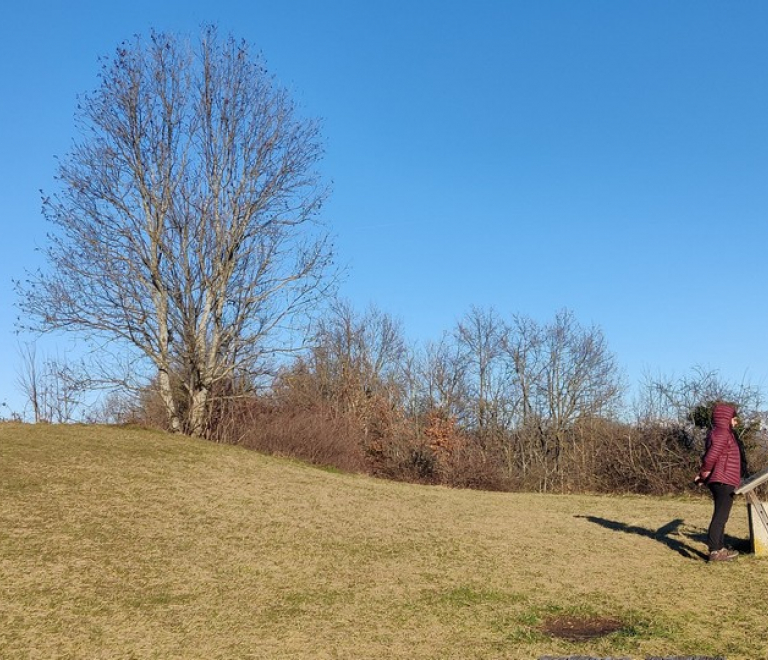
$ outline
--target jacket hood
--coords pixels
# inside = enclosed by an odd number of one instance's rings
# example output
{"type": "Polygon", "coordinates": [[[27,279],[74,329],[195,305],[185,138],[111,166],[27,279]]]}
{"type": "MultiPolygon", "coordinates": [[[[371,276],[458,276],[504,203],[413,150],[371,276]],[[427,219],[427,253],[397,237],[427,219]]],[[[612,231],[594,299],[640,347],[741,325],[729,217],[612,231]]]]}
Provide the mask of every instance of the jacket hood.
{"type": "Polygon", "coordinates": [[[734,406],[727,404],[718,404],[714,407],[712,416],[713,422],[713,427],[717,429],[730,429],[731,421],[736,415],[736,410],[734,406]]]}

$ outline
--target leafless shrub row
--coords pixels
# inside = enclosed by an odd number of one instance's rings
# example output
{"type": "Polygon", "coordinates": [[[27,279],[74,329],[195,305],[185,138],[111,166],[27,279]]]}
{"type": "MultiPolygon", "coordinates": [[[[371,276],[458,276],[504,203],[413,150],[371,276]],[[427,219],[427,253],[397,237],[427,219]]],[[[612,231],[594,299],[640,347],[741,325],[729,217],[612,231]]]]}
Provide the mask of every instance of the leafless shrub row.
{"type": "MultiPolygon", "coordinates": [[[[400,328],[390,317],[372,308],[360,316],[349,305],[341,304],[318,326],[312,348],[279,372],[267,391],[257,392],[244,381],[222,384],[212,393],[206,429],[210,439],[389,479],[476,489],[663,494],[689,490],[703,450],[709,404],[721,399],[742,401],[743,432],[754,467],[762,467],[768,458],[756,391],[747,388],[731,389],[710,372],[699,370],[686,380],[647,379],[630,416],[621,401],[622,387],[615,364],[598,329],[581,327],[569,312],[561,312],[549,325],[518,317],[503,323],[492,311],[472,310],[442,341],[418,353],[408,348],[400,328]]],[[[135,410],[144,423],[163,423],[163,402],[148,389],[135,410]]]]}

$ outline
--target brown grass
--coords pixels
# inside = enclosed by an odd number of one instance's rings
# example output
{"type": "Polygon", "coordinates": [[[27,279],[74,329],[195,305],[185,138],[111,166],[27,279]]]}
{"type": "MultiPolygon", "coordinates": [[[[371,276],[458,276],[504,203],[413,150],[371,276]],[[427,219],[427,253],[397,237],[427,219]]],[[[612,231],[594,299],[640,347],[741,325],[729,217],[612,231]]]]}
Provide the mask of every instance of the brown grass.
{"type": "MultiPolygon", "coordinates": [[[[168,659],[303,658],[527,659],[572,654],[642,658],[652,655],[722,655],[731,660],[768,658],[766,627],[768,561],[748,556],[730,564],[709,565],[700,559],[711,504],[705,499],[567,496],[490,493],[411,485],[329,472],[245,450],[146,431],[78,426],[32,426],[0,423],[0,658],[168,659]],[[559,617],[603,618],[621,622],[620,630],[599,638],[575,642],[546,635],[543,623],[559,617]]],[[[738,503],[728,528],[737,544],[748,538],[745,507],[738,503]]]]}

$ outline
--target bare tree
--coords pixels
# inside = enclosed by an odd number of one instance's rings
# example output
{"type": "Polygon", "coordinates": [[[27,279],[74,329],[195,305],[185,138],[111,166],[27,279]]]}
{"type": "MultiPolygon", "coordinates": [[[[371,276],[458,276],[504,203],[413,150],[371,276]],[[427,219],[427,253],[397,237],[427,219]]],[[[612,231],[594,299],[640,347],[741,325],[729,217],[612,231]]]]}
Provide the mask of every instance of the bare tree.
{"type": "Polygon", "coordinates": [[[429,343],[426,347],[417,368],[421,402],[420,412],[438,411],[444,416],[457,418],[463,416],[468,406],[468,397],[466,382],[467,363],[464,355],[452,336],[446,334],[437,342],[429,343]]]}
{"type": "Polygon", "coordinates": [[[85,395],[89,388],[89,382],[79,365],[57,355],[38,357],[37,348],[33,342],[19,347],[21,362],[17,382],[33,411],[33,418],[36,423],[45,422],[67,423],[79,418],[85,409],[85,395]]]}
{"type": "Polygon", "coordinates": [[[534,465],[541,472],[546,472],[546,461],[547,437],[542,431],[542,411],[537,404],[538,394],[545,370],[545,363],[543,351],[544,327],[527,316],[516,314],[507,326],[503,340],[503,351],[514,375],[511,381],[511,391],[508,397],[513,406],[516,426],[515,431],[509,435],[508,462],[510,473],[515,465],[526,479],[534,465]]]}
{"type": "Polygon", "coordinates": [[[215,384],[236,374],[256,374],[270,355],[285,348],[294,321],[327,291],[331,249],[326,233],[316,220],[326,192],[316,167],[323,153],[317,122],[300,118],[294,104],[242,42],[218,37],[214,28],[205,28],[196,44],[154,31],[147,42],[139,37],[118,47],[113,60],[104,62],[97,91],[81,99],[77,117],[82,136],[58,167],[59,192],[44,198],[44,212],[57,229],[47,249],[48,270],[18,284],[22,307],[38,330],[70,330],[130,345],[153,366],[172,429],[203,435],[206,408],[215,384]]]}
{"type": "Polygon", "coordinates": [[[336,302],[332,307],[329,314],[318,323],[310,358],[311,371],[318,380],[325,397],[336,402],[343,412],[348,412],[366,421],[371,412],[368,408],[375,402],[384,402],[392,408],[401,407],[405,389],[404,378],[406,347],[400,323],[387,314],[371,306],[364,314],[358,314],[348,302],[336,302]]]}
{"type": "Polygon", "coordinates": [[[517,465],[524,474],[534,470],[539,474],[540,488],[548,488],[551,478],[562,471],[561,456],[568,440],[578,436],[574,432],[578,424],[595,417],[611,417],[620,401],[622,384],[617,364],[599,327],[581,327],[570,310],[561,310],[548,324],[541,324],[525,316],[516,315],[507,327],[502,344],[503,352],[513,374],[506,399],[508,408],[515,413],[516,429],[509,439],[514,445],[517,465]]]}
{"type": "Polygon", "coordinates": [[[544,408],[551,427],[557,431],[563,431],[580,418],[611,413],[622,392],[622,386],[615,357],[609,350],[602,331],[598,327],[583,328],[568,309],[557,313],[554,320],[544,331],[542,348],[544,352],[543,380],[540,384],[540,405],[544,408]]]}
{"type": "Polygon", "coordinates": [[[541,382],[544,371],[542,346],[544,332],[542,327],[529,317],[517,314],[513,316],[511,324],[507,326],[503,341],[503,350],[511,364],[514,374],[513,384],[517,394],[513,397],[518,404],[518,421],[520,426],[524,428],[540,419],[535,409],[537,384],[541,382]]]}
{"type": "Polygon", "coordinates": [[[17,383],[32,408],[35,423],[42,421],[41,408],[41,378],[36,346],[33,342],[19,346],[18,352],[21,359],[21,365],[18,371],[17,378],[17,383]]]}
{"type": "Polygon", "coordinates": [[[738,403],[741,416],[757,416],[763,403],[759,388],[747,382],[735,384],[724,381],[717,371],[699,365],[691,369],[689,373],[679,377],[660,374],[656,376],[645,374],[640,390],[635,402],[635,410],[639,423],[648,422],[681,422],[692,421],[689,416],[699,407],[708,405],[718,401],[730,401],[738,403]]]}
{"type": "Polygon", "coordinates": [[[760,389],[746,381],[737,384],[725,382],[716,371],[696,365],[689,373],[678,378],[661,375],[654,377],[646,375],[635,402],[638,428],[657,426],[676,430],[678,436],[688,448],[696,447],[704,438],[703,429],[711,425],[711,415],[715,404],[720,401],[729,401],[738,406],[740,423],[739,430],[743,438],[750,443],[762,441],[762,433],[758,433],[763,427],[763,399],[760,389]]]}
{"type": "Polygon", "coordinates": [[[510,370],[505,362],[503,349],[505,333],[505,325],[493,309],[487,310],[474,307],[458,324],[456,330],[456,340],[466,366],[464,374],[471,400],[471,408],[470,413],[471,425],[476,427],[481,437],[495,432],[500,428],[509,426],[509,408],[507,398],[510,388],[510,370]]]}

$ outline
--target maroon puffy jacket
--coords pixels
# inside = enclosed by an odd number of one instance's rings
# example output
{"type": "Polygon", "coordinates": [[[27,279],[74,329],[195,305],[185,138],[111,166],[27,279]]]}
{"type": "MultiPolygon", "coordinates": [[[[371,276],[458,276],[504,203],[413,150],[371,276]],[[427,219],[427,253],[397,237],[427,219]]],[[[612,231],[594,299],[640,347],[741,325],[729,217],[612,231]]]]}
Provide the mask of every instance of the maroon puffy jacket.
{"type": "Polygon", "coordinates": [[[738,444],[731,429],[731,420],[737,415],[734,407],[727,404],[717,404],[713,411],[713,428],[707,435],[705,452],[699,476],[703,479],[704,473],[711,472],[705,480],[708,483],[722,483],[739,487],[741,480],[741,456],[738,444]]]}

